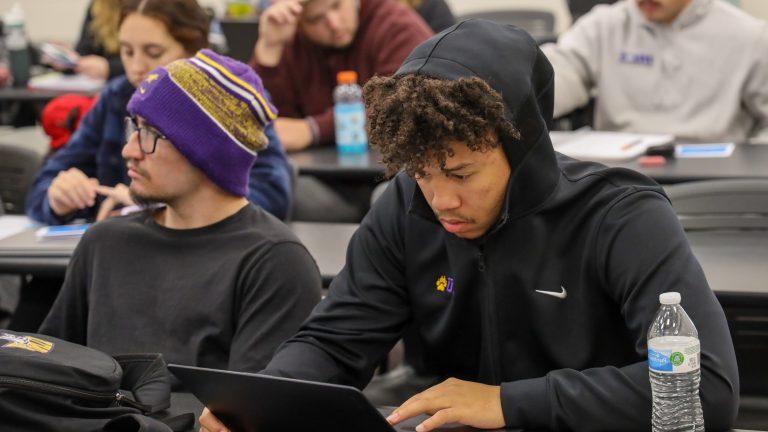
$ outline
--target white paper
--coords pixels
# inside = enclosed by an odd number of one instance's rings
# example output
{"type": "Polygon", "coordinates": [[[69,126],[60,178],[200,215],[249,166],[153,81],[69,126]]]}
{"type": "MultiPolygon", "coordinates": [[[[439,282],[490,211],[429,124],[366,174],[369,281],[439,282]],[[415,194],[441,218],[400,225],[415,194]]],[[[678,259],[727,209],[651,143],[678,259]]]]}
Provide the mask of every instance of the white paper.
{"type": "Polygon", "coordinates": [[[34,222],[25,216],[21,215],[5,215],[0,217],[0,240],[16,234],[28,228],[36,225],[34,222]]]}
{"type": "Polygon", "coordinates": [[[549,133],[556,151],[577,159],[588,160],[623,161],[632,159],[644,154],[649,147],[671,143],[674,139],[673,135],[661,134],[657,135],[649,134],[640,134],[617,132],[593,131],[576,131],[574,132],[555,132],[549,133]]]}
{"type": "Polygon", "coordinates": [[[31,78],[28,85],[30,89],[63,91],[84,92],[99,92],[104,86],[106,81],[89,78],[83,75],[67,75],[56,72],[52,72],[31,78]]]}

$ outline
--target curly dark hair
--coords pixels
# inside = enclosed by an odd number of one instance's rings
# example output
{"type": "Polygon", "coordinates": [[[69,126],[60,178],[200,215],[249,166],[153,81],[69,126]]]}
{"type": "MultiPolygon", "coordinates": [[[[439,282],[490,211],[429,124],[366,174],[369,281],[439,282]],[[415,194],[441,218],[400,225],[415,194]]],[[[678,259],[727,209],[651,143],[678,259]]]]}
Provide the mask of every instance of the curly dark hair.
{"type": "Polygon", "coordinates": [[[447,143],[454,140],[464,143],[473,151],[487,151],[499,146],[503,137],[518,138],[519,134],[511,122],[505,118],[505,106],[500,95],[481,79],[476,77],[451,80],[413,74],[391,77],[375,77],[369,80],[363,89],[368,117],[368,136],[370,144],[381,151],[388,177],[403,169],[411,176],[424,175],[424,167],[436,160],[444,168],[446,159],[454,155],[447,143]]]}

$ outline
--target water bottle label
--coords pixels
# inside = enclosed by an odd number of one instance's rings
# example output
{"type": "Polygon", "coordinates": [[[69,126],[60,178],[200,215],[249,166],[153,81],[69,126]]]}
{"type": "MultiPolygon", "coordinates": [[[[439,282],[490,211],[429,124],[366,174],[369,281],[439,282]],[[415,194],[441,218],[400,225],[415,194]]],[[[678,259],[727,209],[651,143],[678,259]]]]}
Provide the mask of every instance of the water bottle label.
{"type": "Polygon", "coordinates": [[[336,139],[337,148],[342,152],[364,152],[367,148],[367,137],[365,129],[365,109],[363,103],[339,103],[334,106],[334,115],[336,139]]]}
{"type": "Polygon", "coordinates": [[[700,342],[695,338],[660,337],[649,340],[648,346],[648,361],[649,369],[655,372],[668,373],[683,373],[692,372],[698,370],[700,366],[700,342]]]}

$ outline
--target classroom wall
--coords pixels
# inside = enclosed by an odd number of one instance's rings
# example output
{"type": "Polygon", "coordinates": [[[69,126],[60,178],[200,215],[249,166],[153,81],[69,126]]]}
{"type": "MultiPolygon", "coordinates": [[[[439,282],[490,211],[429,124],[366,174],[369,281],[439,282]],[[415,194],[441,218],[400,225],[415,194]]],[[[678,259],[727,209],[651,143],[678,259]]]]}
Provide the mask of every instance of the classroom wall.
{"type": "Polygon", "coordinates": [[[768,21],[768,0],[740,0],[740,6],[747,12],[753,15],[764,20],[768,21]]]}
{"type": "Polygon", "coordinates": [[[11,8],[14,3],[20,3],[25,13],[27,32],[32,41],[50,40],[56,40],[68,43],[73,43],[77,40],[89,0],[0,0],[0,14],[4,14],[11,8]]]}
{"type": "Polygon", "coordinates": [[[498,10],[517,9],[527,9],[546,10],[552,13],[555,18],[555,33],[560,34],[570,26],[572,21],[572,17],[566,0],[446,0],[455,15],[458,17],[468,13],[498,10]]]}
{"type": "MultiPolygon", "coordinates": [[[[68,43],[74,43],[77,39],[89,0],[0,0],[0,14],[7,12],[15,2],[20,2],[26,14],[28,34],[33,41],[50,40],[56,40],[68,43]]],[[[570,23],[570,14],[565,13],[566,0],[446,0],[456,15],[473,11],[510,7],[524,7],[528,5],[535,5],[551,8],[558,18],[558,30],[561,30],[570,23]]],[[[747,12],[768,21],[768,0],[729,0],[738,4],[747,12]]],[[[202,5],[211,7],[218,13],[223,13],[226,0],[199,0],[202,5]]]]}

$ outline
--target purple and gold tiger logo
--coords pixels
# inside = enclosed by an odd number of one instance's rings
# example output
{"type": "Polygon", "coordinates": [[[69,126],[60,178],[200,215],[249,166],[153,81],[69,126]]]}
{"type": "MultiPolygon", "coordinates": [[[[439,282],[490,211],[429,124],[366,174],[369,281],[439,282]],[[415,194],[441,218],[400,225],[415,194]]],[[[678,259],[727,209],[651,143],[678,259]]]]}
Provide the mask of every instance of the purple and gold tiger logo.
{"type": "Polygon", "coordinates": [[[444,292],[453,293],[454,282],[453,278],[444,276],[446,275],[441,275],[436,281],[436,290],[440,292],[444,292]]]}

